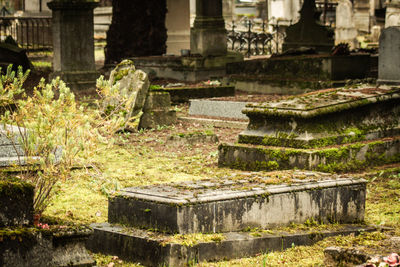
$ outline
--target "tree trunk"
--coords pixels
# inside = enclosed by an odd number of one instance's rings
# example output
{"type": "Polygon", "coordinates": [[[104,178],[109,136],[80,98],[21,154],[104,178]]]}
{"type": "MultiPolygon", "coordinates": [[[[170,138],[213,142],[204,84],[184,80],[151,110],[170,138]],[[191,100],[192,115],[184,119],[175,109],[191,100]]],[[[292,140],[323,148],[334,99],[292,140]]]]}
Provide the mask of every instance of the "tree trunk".
{"type": "Polygon", "coordinates": [[[112,23],[107,33],[107,44],[105,50],[105,64],[114,64],[119,62],[123,59],[131,57],[140,56],[161,55],[166,52],[167,31],[165,25],[165,20],[167,9],[166,4],[166,0],[113,0],[113,14],[112,23]]]}

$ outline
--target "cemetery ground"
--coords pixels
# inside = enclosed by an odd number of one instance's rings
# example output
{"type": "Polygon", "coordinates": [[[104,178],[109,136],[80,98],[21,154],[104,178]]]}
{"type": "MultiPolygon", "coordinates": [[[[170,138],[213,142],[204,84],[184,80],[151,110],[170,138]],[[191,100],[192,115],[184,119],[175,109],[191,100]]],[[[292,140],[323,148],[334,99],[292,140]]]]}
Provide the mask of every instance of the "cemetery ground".
{"type": "MultiPolygon", "coordinates": [[[[43,222],[66,224],[85,224],[107,222],[108,197],[115,191],[127,187],[213,178],[221,178],[226,176],[247,177],[249,172],[218,167],[218,143],[235,143],[241,129],[215,127],[177,120],[177,124],[170,126],[160,126],[154,129],[140,131],[136,133],[117,133],[114,145],[101,147],[86,167],[78,166],[71,173],[71,179],[57,184],[56,195],[42,217],[43,222]],[[197,142],[178,142],[169,140],[171,136],[183,139],[195,135],[211,136],[215,134],[218,138],[218,142],[201,141],[197,142]]],[[[365,246],[373,251],[388,253],[382,240],[391,235],[400,235],[400,164],[395,164],[348,174],[368,179],[365,221],[366,225],[376,225],[383,228],[375,232],[362,234],[358,236],[330,237],[311,246],[294,246],[282,252],[272,252],[266,251],[255,257],[238,259],[222,262],[196,263],[195,266],[323,266],[325,248],[332,246],[348,247],[355,246],[365,246]]],[[[201,241],[217,241],[223,239],[223,234],[188,234],[186,235],[176,235],[166,241],[181,243],[190,246],[201,241]]],[[[123,261],[114,256],[93,254],[98,266],[141,266],[123,261]]],[[[338,225],[320,224],[312,220],[304,224],[285,227],[285,231],[307,230],[316,231],[334,228],[338,225]]],[[[187,116],[188,104],[182,104],[174,107],[179,117],[187,116]]],[[[272,176],[270,183],[280,183],[284,178],[277,172],[260,172],[272,176]]],[[[78,101],[91,103],[96,93],[90,92],[78,97],[78,101]]],[[[265,229],[242,229],[251,233],[256,237],[265,229]]],[[[276,98],[276,96],[263,96],[267,98],[276,98]]],[[[243,94],[237,98],[244,99],[243,94]]],[[[36,79],[34,74],[31,79],[36,79]]]]}
{"type": "MultiPolygon", "coordinates": [[[[107,198],[113,191],[126,187],[192,180],[199,180],[211,177],[222,177],[232,175],[245,178],[248,172],[217,167],[217,151],[218,143],[203,143],[191,144],[168,142],[168,137],[174,135],[182,136],[197,133],[208,134],[215,133],[218,137],[220,142],[234,142],[240,130],[227,128],[214,128],[179,121],[176,125],[128,134],[120,134],[116,143],[111,147],[99,152],[92,162],[90,168],[74,170],[72,179],[59,185],[58,192],[53,202],[45,212],[45,219],[54,219],[66,222],[84,224],[107,221],[107,198]]],[[[322,266],[324,258],[323,251],[326,247],[338,245],[343,246],[366,245],[379,250],[380,246],[379,242],[388,234],[400,235],[400,166],[392,165],[382,169],[374,169],[362,174],[358,173],[353,173],[369,179],[366,209],[366,224],[393,227],[394,231],[390,230],[383,232],[366,233],[356,237],[331,237],[310,247],[304,246],[294,247],[282,252],[266,252],[257,257],[233,260],[225,262],[211,263],[201,263],[197,266],[322,266]]],[[[221,237],[216,234],[189,234],[175,236],[175,242],[194,244],[202,240],[214,240],[221,237]]],[[[96,254],[94,256],[100,266],[107,266],[110,262],[114,262],[116,266],[140,266],[120,261],[115,257],[96,254]]],[[[320,225],[314,222],[303,225],[294,225],[288,228],[290,230],[315,228],[321,230],[336,226],[320,225]]],[[[273,173],[271,183],[279,183],[278,172],[273,173]]],[[[254,231],[255,237],[260,229],[243,229],[249,231],[254,231]]],[[[179,106],[180,113],[184,113],[186,106],[179,106]]]]}
{"type": "MultiPolygon", "coordinates": [[[[107,221],[108,196],[119,190],[127,187],[213,178],[222,178],[228,176],[234,176],[238,178],[248,177],[249,172],[218,167],[218,147],[220,143],[235,143],[242,129],[215,127],[178,120],[176,124],[169,126],[160,126],[154,129],[144,130],[134,133],[123,133],[115,134],[115,144],[101,146],[86,166],[76,166],[71,173],[71,178],[66,181],[57,183],[56,194],[51,203],[42,216],[42,223],[75,224],[86,225],[107,221]],[[198,142],[171,141],[171,136],[178,140],[193,136],[211,136],[215,134],[218,138],[218,142],[210,142],[208,138],[198,142]]],[[[355,173],[346,173],[350,176],[362,177],[368,180],[365,220],[365,224],[378,226],[379,230],[371,233],[362,233],[357,236],[333,237],[327,238],[311,246],[294,246],[282,252],[264,252],[255,257],[237,259],[223,262],[193,263],[193,266],[324,266],[324,249],[331,246],[349,247],[362,246],[383,255],[394,251],[385,251],[384,239],[388,236],[400,234],[400,164],[393,164],[381,167],[368,169],[355,173]]],[[[224,239],[223,234],[213,234],[198,234],[174,235],[166,242],[175,242],[190,246],[202,241],[217,241],[224,239]]],[[[314,221],[308,221],[303,225],[294,224],[282,229],[291,232],[301,230],[320,231],[335,228],[339,225],[320,224],[314,221]]],[[[95,254],[93,256],[99,266],[140,266],[140,265],[123,261],[114,256],[95,254]]],[[[26,83],[27,94],[36,85],[41,76],[45,76],[49,69],[45,64],[34,71],[26,83]]],[[[96,97],[94,90],[77,94],[77,101],[90,105],[96,97]]],[[[258,172],[262,175],[267,175],[272,177],[269,183],[289,182],[278,172],[258,172]]],[[[188,116],[188,104],[174,105],[178,118],[188,116]]],[[[275,95],[262,96],[258,95],[248,96],[242,94],[236,98],[242,100],[247,97],[253,100],[277,99],[275,95]]],[[[266,229],[243,229],[256,237],[266,229]]]]}

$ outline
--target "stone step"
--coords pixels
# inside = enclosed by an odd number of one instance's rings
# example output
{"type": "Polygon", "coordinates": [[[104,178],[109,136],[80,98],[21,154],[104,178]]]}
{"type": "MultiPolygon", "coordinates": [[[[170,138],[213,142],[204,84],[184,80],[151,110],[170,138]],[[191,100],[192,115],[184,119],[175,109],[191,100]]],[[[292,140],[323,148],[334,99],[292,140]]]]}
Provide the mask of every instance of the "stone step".
{"type": "MultiPolygon", "coordinates": [[[[346,235],[357,235],[366,231],[368,232],[376,230],[374,228],[360,225],[346,225],[329,228],[331,230],[321,230],[297,231],[289,233],[282,230],[268,230],[254,229],[247,232],[231,232],[211,237],[206,241],[199,241],[192,244],[184,244],[184,236],[180,236],[174,240],[174,236],[163,233],[159,233],[142,230],[134,228],[130,228],[103,223],[90,225],[94,228],[94,233],[88,241],[86,246],[93,252],[111,255],[115,255],[124,260],[129,261],[138,262],[146,266],[190,266],[194,263],[208,261],[217,261],[254,256],[271,251],[281,251],[294,246],[311,245],[329,236],[346,235]]],[[[190,234],[188,237],[190,241],[190,234]]]]}
{"type": "Polygon", "coordinates": [[[399,162],[400,160],[400,136],[355,143],[332,147],[328,147],[312,149],[303,149],[245,144],[221,144],[219,147],[219,154],[218,165],[221,167],[228,167],[236,169],[256,171],[265,170],[282,170],[294,168],[330,172],[341,172],[358,170],[370,167],[399,162]]]}
{"type": "Polygon", "coordinates": [[[0,265],[6,267],[64,267],[68,266],[73,267],[91,267],[97,265],[85,247],[85,243],[93,231],[89,227],[79,226],[63,226],[58,228],[55,224],[51,229],[42,229],[35,227],[30,228],[26,227],[0,229],[0,265]]]}
{"type": "Polygon", "coordinates": [[[360,179],[352,179],[320,173],[306,172],[283,172],[278,174],[261,176],[257,174],[253,174],[245,179],[241,180],[230,178],[188,182],[128,188],[122,190],[109,199],[108,222],[175,233],[208,233],[237,231],[249,227],[258,227],[263,228],[286,225],[293,223],[303,223],[310,219],[328,222],[352,223],[362,221],[364,217],[366,180],[360,179]],[[271,181],[280,182],[275,176],[281,176],[283,184],[270,184],[271,181]]]}
{"type": "Polygon", "coordinates": [[[228,128],[242,129],[246,129],[248,124],[248,122],[237,121],[229,120],[224,120],[215,118],[215,119],[206,118],[192,117],[179,117],[178,120],[179,120],[191,123],[195,123],[205,125],[211,125],[215,127],[228,128]]]}

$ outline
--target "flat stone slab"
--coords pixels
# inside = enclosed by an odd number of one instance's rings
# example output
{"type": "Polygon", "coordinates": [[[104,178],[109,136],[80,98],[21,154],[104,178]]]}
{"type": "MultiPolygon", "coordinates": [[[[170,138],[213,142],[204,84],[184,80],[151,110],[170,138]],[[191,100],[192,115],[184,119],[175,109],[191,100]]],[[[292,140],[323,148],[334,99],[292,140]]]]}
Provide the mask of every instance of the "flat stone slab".
{"type": "Polygon", "coordinates": [[[360,170],[370,167],[399,162],[400,160],[400,135],[394,137],[342,145],[341,146],[317,148],[313,149],[304,149],[245,144],[221,144],[219,147],[219,154],[218,165],[221,167],[228,167],[236,169],[256,171],[265,170],[283,170],[296,168],[309,170],[331,172],[342,172],[360,170]]]}
{"type": "Polygon", "coordinates": [[[311,245],[329,236],[356,234],[357,235],[361,232],[375,230],[371,227],[352,225],[347,225],[328,230],[316,230],[291,232],[263,230],[252,232],[230,232],[209,238],[209,241],[202,241],[192,244],[184,244],[185,239],[181,235],[177,238],[171,235],[132,228],[124,227],[103,223],[90,225],[94,228],[94,233],[87,242],[88,249],[96,253],[101,253],[111,255],[115,255],[124,260],[138,262],[146,266],[186,266],[191,262],[216,261],[254,256],[263,253],[271,251],[281,251],[294,246],[307,245],[311,245]],[[178,239],[184,242],[176,241],[178,239]]]}
{"type": "Polygon", "coordinates": [[[244,102],[226,101],[222,101],[209,99],[207,100],[190,100],[189,115],[197,115],[217,117],[231,118],[240,119],[247,119],[247,116],[242,113],[242,111],[248,103],[244,102]]]}
{"type": "Polygon", "coordinates": [[[308,172],[279,172],[275,174],[262,176],[255,174],[241,179],[229,178],[167,184],[127,188],[120,191],[114,196],[109,199],[108,222],[175,233],[208,233],[237,231],[249,227],[258,227],[263,228],[286,225],[293,223],[303,223],[309,219],[313,219],[326,222],[332,222],[351,223],[363,221],[364,217],[366,180],[360,179],[353,179],[327,174],[308,172]]]}
{"type": "Polygon", "coordinates": [[[265,103],[258,103],[248,104],[242,112],[250,118],[249,127],[239,135],[239,143],[298,148],[317,148],[340,144],[344,144],[393,136],[400,134],[400,88],[384,86],[377,88],[361,86],[357,88],[346,88],[322,90],[303,95],[265,103]]]}

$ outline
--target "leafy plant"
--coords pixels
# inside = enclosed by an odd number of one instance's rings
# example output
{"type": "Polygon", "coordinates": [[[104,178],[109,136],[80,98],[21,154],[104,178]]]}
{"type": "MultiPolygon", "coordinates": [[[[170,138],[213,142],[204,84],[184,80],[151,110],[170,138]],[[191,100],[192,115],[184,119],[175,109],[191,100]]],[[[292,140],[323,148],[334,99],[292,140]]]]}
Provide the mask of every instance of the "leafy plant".
{"type": "MultiPolygon", "coordinates": [[[[14,147],[18,155],[19,165],[25,165],[24,171],[19,175],[22,180],[30,182],[35,186],[34,208],[36,214],[41,214],[49,203],[54,193],[55,185],[70,178],[70,170],[77,165],[85,165],[89,157],[95,153],[99,143],[112,143],[115,130],[119,128],[124,118],[123,112],[106,116],[99,110],[86,108],[75,101],[75,96],[62,80],[58,78],[46,84],[44,79],[34,88],[33,95],[28,97],[24,93],[23,84],[28,76],[29,72],[23,73],[21,67],[16,74],[9,65],[6,75],[1,76],[0,98],[4,104],[15,103],[16,109],[7,109],[1,116],[4,132],[14,143],[14,147]],[[15,95],[23,95],[19,100],[15,99],[15,95]],[[21,152],[17,147],[22,146],[21,152]]],[[[101,78],[99,85],[103,85],[103,97],[112,94],[115,88],[108,87],[101,78]]]]}

